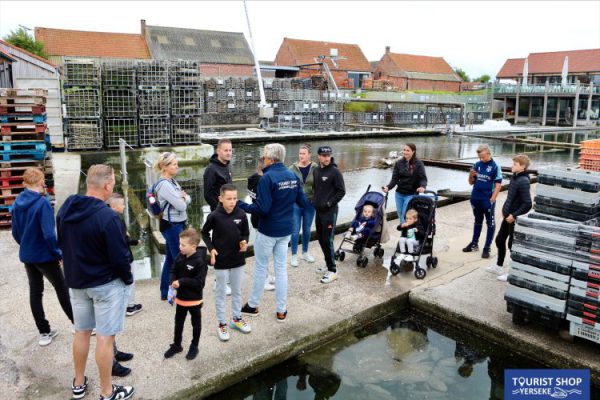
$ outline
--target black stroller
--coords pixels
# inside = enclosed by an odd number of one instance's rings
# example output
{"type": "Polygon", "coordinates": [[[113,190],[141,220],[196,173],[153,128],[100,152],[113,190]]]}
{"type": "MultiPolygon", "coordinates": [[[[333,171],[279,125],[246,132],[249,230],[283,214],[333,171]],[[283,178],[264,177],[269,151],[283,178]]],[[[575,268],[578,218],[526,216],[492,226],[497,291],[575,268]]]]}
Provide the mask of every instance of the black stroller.
{"type": "Polygon", "coordinates": [[[364,268],[368,265],[368,257],[363,254],[364,249],[375,247],[373,254],[376,257],[383,258],[384,250],[381,246],[381,242],[384,223],[386,216],[385,210],[387,203],[387,195],[379,192],[370,192],[371,185],[369,185],[366,191],[356,204],[355,208],[356,214],[354,219],[358,219],[361,215],[365,205],[372,205],[375,209],[375,217],[376,219],[375,226],[370,232],[368,237],[359,239],[355,241],[344,236],[340,245],[334,255],[336,260],[344,261],[346,255],[345,250],[359,255],[356,261],[357,266],[364,268]],[[352,248],[344,248],[345,244],[352,248]]]}
{"type": "Polygon", "coordinates": [[[426,260],[426,266],[436,268],[438,264],[438,258],[433,256],[432,251],[434,238],[436,233],[435,216],[438,198],[436,192],[430,191],[425,191],[423,195],[415,195],[409,202],[407,209],[416,209],[420,223],[426,231],[423,242],[418,245],[410,255],[413,257],[413,261],[402,260],[399,264],[395,261],[397,256],[401,254],[399,242],[390,262],[390,273],[395,276],[402,270],[410,266],[414,268],[414,274],[417,279],[423,279],[426,275],[426,270],[420,267],[419,263],[422,255],[429,255],[426,260]]]}

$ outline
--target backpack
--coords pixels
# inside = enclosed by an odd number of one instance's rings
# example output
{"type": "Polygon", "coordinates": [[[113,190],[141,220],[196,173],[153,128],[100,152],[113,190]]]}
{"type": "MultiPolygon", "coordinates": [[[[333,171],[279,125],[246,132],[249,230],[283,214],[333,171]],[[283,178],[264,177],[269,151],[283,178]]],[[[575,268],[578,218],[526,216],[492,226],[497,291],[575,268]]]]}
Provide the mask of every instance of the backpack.
{"type": "MultiPolygon", "coordinates": [[[[159,183],[168,179],[161,178],[152,185],[148,190],[146,195],[147,205],[147,209],[150,215],[151,215],[161,220],[165,210],[170,203],[166,202],[165,203],[164,207],[161,208],[160,201],[156,192],[156,189],[159,183]]],[[[176,186],[173,182],[172,185],[176,186]]]]}

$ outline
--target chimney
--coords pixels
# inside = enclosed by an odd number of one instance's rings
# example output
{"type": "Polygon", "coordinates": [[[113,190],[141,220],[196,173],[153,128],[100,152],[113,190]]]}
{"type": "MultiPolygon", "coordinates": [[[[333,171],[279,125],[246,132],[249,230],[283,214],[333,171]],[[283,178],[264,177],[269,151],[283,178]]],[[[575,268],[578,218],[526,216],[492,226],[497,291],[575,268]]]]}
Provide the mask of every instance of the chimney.
{"type": "Polygon", "coordinates": [[[145,19],[141,19],[141,35],[144,36],[145,36],[146,30],[146,21],[145,19]]]}
{"type": "Polygon", "coordinates": [[[386,46],[385,49],[385,54],[389,54],[390,52],[390,46],[386,46]]]}

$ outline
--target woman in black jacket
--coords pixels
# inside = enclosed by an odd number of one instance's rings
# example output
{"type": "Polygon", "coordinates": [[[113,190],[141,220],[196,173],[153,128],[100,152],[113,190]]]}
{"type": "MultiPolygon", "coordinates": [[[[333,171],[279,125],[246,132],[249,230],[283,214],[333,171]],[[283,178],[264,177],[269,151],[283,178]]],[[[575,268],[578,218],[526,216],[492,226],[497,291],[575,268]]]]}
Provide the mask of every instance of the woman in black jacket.
{"type": "Polygon", "coordinates": [[[416,146],[412,143],[406,143],[403,149],[403,157],[398,160],[394,167],[391,181],[381,189],[386,193],[397,185],[395,197],[397,213],[401,224],[405,222],[405,215],[409,201],[413,197],[415,193],[423,193],[427,185],[427,178],[423,162],[416,157],[416,146]]]}

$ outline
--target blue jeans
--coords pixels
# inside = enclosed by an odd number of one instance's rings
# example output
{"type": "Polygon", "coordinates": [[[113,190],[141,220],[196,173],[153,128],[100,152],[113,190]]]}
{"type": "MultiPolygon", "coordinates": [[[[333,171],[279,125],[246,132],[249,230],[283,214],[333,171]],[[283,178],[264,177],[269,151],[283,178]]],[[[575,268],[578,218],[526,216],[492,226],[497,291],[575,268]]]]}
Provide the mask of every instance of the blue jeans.
{"type": "Polygon", "coordinates": [[[184,229],[185,224],[173,224],[169,229],[165,230],[162,234],[166,242],[166,255],[162,269],[160,286],[161,298],[166,298],[168,293],[168,288],[170,284],[169,280],[170,278],[170,270],[172,265],[180,251],[179,248],[179,235],[184,229]]]}
{"type": "Polygon", "coordinates": [[[254,254],[255,258],[252,289],[248,304],[249,306],[254,308],[259,306],[264,291],[264,287],[268,272],[269,258],[273,255],[274,263],[275,279],[276,311],[282,313],[287,311],[287,271],[286,267],[287,257],[287,249],[290,239],[290,235],[281,237],[270,237],[258,232],[254,244],[254,254]]]}
{"type": "Polygon", "coordinates": [[[400,221],[400,223],[404,223],[405,221],[405,217],[409,201],[414,197],[414,195],[410,195],[402,194],[396,191],[395,194],[395,199],[398,217],[400,221]]]}
{"type": "Polygon", "coordinates": [[[303,253],[307,253],[311,234],[311,228],[316,212],[315,208],[310,204],[306,207],[301,209],[298,205],[294,204],[294,209],[293,228],[291,238],[291,247],[292,255],[296,255],[298,248],[298,242],[300,229],[300,225],[302,225],[302,249],[303,253]]]}
{"type": "Polygon", "coordinates": [[[491,204],[489,198],[479,199],[475,199],[471,198],[470,202],[472,207],[475,219],[473,236],[471,244],[477,246],[482,230],[484,216],[487,224],[487,233],[484,248],[489,250],[495,233],[495,202],[491,204]]]}

